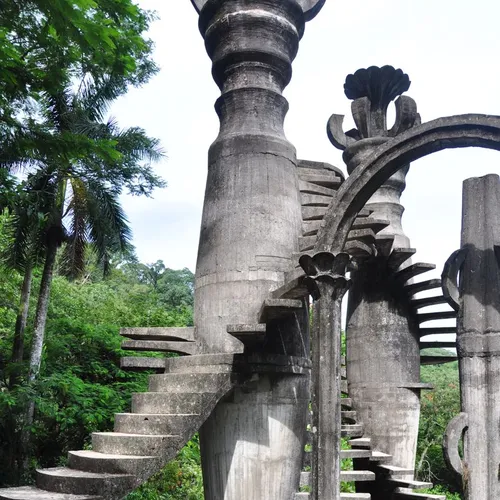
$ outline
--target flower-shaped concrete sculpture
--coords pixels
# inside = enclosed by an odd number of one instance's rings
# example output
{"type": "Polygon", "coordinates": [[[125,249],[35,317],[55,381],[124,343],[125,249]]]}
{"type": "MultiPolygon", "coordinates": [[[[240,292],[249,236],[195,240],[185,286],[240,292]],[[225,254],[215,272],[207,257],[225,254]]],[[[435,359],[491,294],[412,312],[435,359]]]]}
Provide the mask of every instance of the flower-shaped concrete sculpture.
{"type": "Polygon", "coordinates": [[[314,300],[318,300],[324,293],[330,293],[334,298],[338,298],[342,296],[348,288],[350,282],[345,276],[346,269],[351,257],[346,253],[339,253],[337,256],[329,252],[319,252],[312,256],[308,255],[301,256],[299,260],[299,264],[307,275],[304,281],[310,293],[314,300]]]}
{"type": "Polygon", "coordinates": [[[332,115],[328,123],[327,129],[330,140],[337,148],[343,150],[359,140],[378,137],[393,137],[412,127],[420,122],[415,101],[407,96],[400,95],[408,90],[411,82],[407,74],[402,71],[391,66],[377,67],[373,66],[366,69],[361,69],[347,76],[344,86],[345,93],[348,98],[353,100],[352,107],[352,113],[357,128],[344,133],[342,127],[343,115],[332,115]],[[396,118],[394,126],[388,130],[387,123],[387,109],[390,103],[396,99],[396,118]]]}

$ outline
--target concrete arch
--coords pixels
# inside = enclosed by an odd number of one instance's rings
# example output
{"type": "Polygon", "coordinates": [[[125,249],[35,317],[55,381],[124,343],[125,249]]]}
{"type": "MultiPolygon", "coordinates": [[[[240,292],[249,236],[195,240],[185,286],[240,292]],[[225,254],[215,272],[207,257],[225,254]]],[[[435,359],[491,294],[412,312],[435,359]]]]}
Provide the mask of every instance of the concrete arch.
{"type": "Polygon", "coordinates": [[[337,253],[342,251],[348,233],[357,214],[378,188],[402,166],[432,153],[451,148],[478,147],[500,150],[500,116],[469,114],[441,118],[428,122],[413,128],[381,145],[367,158],[360,163],[342,185],[331,202],[320,229],[314,251],[329,251],[337,253]]]}

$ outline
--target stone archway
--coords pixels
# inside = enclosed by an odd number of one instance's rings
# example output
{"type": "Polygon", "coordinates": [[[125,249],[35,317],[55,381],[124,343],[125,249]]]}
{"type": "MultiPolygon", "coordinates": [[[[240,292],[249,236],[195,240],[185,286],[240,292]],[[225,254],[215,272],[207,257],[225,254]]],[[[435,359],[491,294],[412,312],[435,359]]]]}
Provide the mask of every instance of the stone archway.
{"type": "Polygon", "coordinates": [[[500,116],[494,116],[474,114],[467,114],[440,118],[414,127],[380,146],[354,170],[337,192],[328,209],[318,234],[314,252],[329,251],[335,254],[342,251],[349,231],[358,213],[378,188],[392,175],[404,165],[435,152],[450,148],[479,147],[500,150],[500,116]]]}

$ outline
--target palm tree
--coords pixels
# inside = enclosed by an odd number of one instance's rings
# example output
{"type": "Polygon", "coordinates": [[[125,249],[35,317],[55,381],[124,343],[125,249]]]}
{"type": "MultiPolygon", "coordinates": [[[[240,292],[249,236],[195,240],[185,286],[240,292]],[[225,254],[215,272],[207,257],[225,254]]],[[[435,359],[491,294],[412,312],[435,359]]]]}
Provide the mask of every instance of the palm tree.
{"type": "MultiPolygon", "coordinates": [[[[153,172],[151,164],[164,156],[158,141],[148,137],[142,129],[136,128],[120,130],[113,119],[104,121],[104,116],[111,101],[124,91],[120,82],[109,80],[101,82],[83,82],[78,89],[64,88],[58,93],[44,96],[46,106],[42,113],[43,121],[29,127],[28,153],[25,158],[0,161],[0,166],[27,165],[32,173],[24,182],[16,209],[13,254],[19,255],[18,262],[25,262],[25,282],[23,288],[29,290],[31,286],[28,270],[36,260],[34,256],[42,253],[43,268],[36,310],[27,383],[35,382],[40,369],[51,286],[58,249],[64,244],[62,269],[69,277],[76,278],[83,272],[85,248],[92,244],[105,273],[108,269],[110,254],[119,250],[124,251],[129,247],[131,234],[127,219],[119,202],[119,196],[124,188],[133,194],[150,195],[154,188],[164,186],[164,182],[153,172]]],[[[27,408],[23,440],[25,446],[29,441],[29,429],[33,421],[34,402],[30,402],[27,408]]],[[[24,292],[22,301],[27,304],[26,296],[24,292]]]]}

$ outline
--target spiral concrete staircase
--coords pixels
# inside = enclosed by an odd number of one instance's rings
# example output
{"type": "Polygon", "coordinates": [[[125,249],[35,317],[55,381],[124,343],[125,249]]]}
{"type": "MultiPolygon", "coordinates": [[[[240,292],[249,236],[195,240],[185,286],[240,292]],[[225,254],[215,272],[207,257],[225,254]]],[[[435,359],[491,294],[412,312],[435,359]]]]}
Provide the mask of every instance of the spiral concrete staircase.
{"type": "MultiPolygon", "coordinates": [[[[275,356],[267,363],[265,355],[259,354],[266,342],[266,322],[287,316],[303,306],[303,300],[309,293],[303,282],[304,273],[298,266],[286,274],[284,285],[273,291],[264,302],[256,323],[247,325],[227,325],[227,333],[239,339],[245,346],[245,354],[203,354],[203,347],[197,342],[194,328],[123,328],[120,334],[128,339],[121,345],[125,350],[153,352],[172,352],[181,355],[176,358],[130,356],[121,359],[122,368],[132,370],[152,370],[158,373],[149,377],[149,392],[133,394],[131,412],[116,414],[114,431],[93,433],[91,450],[69,451],[67,467],[37,470],[36,486],[0,489],[0,500],[120,500],[174,458],[187,441],[198,431],[220,400],[236,386],[247,383],[253,375],[248,363],[255,362],[255,371],[270,369],[284,373],[290,369],[288,361],[275,356]]],[[[349,448],[341,451],[341,458],[356,460],[356,470],[341,470],[341,482],[388,482],[394,486],[392,500],[413,499],[441,500],[445,497],[417,493],[416,490],[432,485],[408,479],[414,472],[393,465],[391,456],[372,449],[369,436],[365,436],[363,423],[357,421],[354,401],[349,398],[345,366],[342,366],[342,436],[348,438],[349,448]]],[[[376,252],[388,252],[388,263],[412,304],[418,323],[454,318],[453,311],[421,312],[426,307],[447,304],[442,295],[415,299],[417,293],[440,287],[440,280],[429,280],[413,284],[414,277],[435,267],[427,264],[413,264],[401,269],[401,265],[416,252],[412,249],[392,249],[392,239],[377,235],[389,222],[370,217],[370,210],[360,211],[349,233],[345,249],[357,260],[372,256],[376,252]]],[[[331,165],[300,160],[298,165],[303,217],[303,234],[299,241],[300,255],[313,249],[319,227],[336,190],[344,180],[342,172],[331,165]]],[[[421,327],[421,348],[436,347],[453,347],[454,342],[427,342],[426,336],[436,334],[454,334],[454,327],[421,327]]],[[[309,444],[304,456],[304,469],[300,477],[300,490],[310,489],[310,471],[311,450],[309,444]]],[[[422,364],[454,361],[456,356],[435,357],[422,355],[422,364]]],[[[341,500],[369,500],[370,493],[341,493],[341,500]]],[[[308,491],[298,491],[292,500],[304,500],[310,497],[308,491]]],[[[301,369],[294,364],[294,373],[301,369]]],[[[311,367],[303,366],[304,373],[311,367]]]]}

